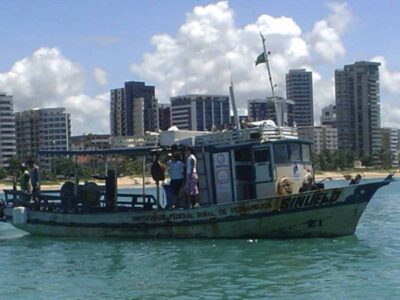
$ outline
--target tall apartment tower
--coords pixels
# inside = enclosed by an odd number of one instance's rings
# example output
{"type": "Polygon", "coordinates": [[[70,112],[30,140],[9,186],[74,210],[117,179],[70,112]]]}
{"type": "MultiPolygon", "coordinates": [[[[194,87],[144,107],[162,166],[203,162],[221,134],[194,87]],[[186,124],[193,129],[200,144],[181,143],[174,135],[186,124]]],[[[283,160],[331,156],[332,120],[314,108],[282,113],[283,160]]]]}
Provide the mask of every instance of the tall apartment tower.
{"type": "Polygon", "coordinates": [[[336,111],[338,134],[338,148],[345,150],[353,150],[357,159],[365,155],[371,155],[376,157],[381,148],[380,117],[379,75],[379,69],[380,63],[360,61],[350,65],[345,65],[343,70],[335,70],[335,85],[336,111]]]}
{"type": "Polygon", "coordinates": [[[110,99],[111,97],[110,106],[110,122],[111,136],[127,136],[125,109],[125,103],[124,88],[120,88],[116,89],[112,89],[110,92],[110,99]]]}
{"type": "MultiPolygon", "coordinates": [[[[38,159],[38,150],[69,150],[70,146],[71,128],[70,114],[65,111],[65,108],[46,108],[29,110],[16,113],[15,117],[17,144],[17,157],[21,160],[26,160],[30,158],[38,159]]],[[[41,157],[41,167],[50,168],[50,159],[45,157],[41,157]]]]}
{"type": "Polygon", "coordinates": [[[286,99],[294,101],[294,121],[297,126],[314,126],[313,99],[313,91],[312,76],[312,72],[308,71],[305,69],[297,69],[291,70],[286,75],[286,99]]]}
{"type": "Polygon", "coordinates": [[[230,110],[229,97],[224,95],[205,95],[191,94],[189,95],[177,96],[171,98],[171,111],[172,125],[176,126],[180,129],[199,131],[208,131],[214,128],[220,129],[227,128],[230,123],[230,110]]]}
{"type": "Polygon", "coordinates": [[[381,132],[382,138],[381,142],[382,146],[383,149],[388,150],[391,155],[391,167],[396,167],[396,169],[399,165],[399,152],[397,147],[399,143],[399,139],[398,130],[397,128],[381,128],[381,132]]]}
{"type": "Polygon", "coordinates": [[[159,126],[160,130],[168,130],[171,126],[171,106],[170,104],[160,103],[158,104],[159,116],[159,126]]]}
{"type": "Polygon", "coordinates": [[[7,95],[3,93],[0,93],[0,168],[4,167],[8,167],[8,161],[12,156],[16,155],[16,144],[15,121],[15,117],[13,107],[13,100],[12,96],[7,95]]]}
{"type": "Polygon", "coordinates": [[[143,136],[146,131],[158,131],[159,126],[158,115],[158,102],[155,96],[155,90],[154,86],[146,86],[144,82],[129,81],[131,82],[125,82],[124,88],[114,89],[110,91],[110,96],[111,100],[110,105],[110,114],[111,136],[137,136],[135,137],[143,136]]]}

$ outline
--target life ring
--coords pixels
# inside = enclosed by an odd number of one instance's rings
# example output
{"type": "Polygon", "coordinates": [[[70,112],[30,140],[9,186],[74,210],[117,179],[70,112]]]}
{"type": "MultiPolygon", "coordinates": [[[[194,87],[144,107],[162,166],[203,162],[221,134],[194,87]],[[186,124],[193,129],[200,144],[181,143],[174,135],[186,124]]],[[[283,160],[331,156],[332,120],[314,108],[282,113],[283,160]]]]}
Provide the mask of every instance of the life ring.
{"type": "Polygon", "coordinates": [[[292,180],[288,177],[283,177],[278,181],[277,190],[278,195],[288,195],[293,193],[293,184],[292,180]]]}

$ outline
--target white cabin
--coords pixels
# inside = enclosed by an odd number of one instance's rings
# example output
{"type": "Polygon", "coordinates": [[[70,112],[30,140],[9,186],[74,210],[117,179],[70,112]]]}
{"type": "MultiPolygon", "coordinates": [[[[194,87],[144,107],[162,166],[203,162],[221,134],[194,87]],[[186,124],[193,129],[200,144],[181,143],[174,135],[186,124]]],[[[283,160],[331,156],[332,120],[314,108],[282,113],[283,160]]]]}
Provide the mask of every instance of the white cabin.
{"type": "Polygon", "coordinates": [[[295,128],[265,128],[261,127],[229,131],[196,137],[195,149],[198,160],[197,169],[199,177],[200,193],[200,204],[207,205],[234,202],[245,200],[277,196],[282,194],[278,192],[279,183],[283,180],[289,180],[293,193],[297,193],[302,186],[306,175],[313,172],[311,158],[311,142],[298,140],[295,128]]]}

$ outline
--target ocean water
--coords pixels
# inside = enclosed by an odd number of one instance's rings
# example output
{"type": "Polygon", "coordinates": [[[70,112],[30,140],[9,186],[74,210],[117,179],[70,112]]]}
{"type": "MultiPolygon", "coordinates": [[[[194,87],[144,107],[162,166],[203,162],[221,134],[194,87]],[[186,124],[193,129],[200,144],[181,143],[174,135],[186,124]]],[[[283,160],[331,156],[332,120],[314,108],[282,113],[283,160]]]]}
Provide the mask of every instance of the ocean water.
{"type": "Polygon", "coordinates": [[[51,238],[26,235],[7,224],[0,224],[0,299],[224,299],[361,299],[400,299],[400,181],[378,191],[362,217],[355,235],[338,238],[282,240],[150,240],[51,238]]]}

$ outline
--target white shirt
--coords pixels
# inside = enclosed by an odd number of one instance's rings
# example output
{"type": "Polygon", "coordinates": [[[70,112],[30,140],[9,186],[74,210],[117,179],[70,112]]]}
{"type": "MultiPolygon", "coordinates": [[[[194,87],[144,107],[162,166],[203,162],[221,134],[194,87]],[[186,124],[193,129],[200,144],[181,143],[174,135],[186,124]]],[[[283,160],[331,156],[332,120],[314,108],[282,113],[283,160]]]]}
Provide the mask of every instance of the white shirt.
{"type": "Polygon", "coordinates": [[[182,179],[183,179],[183,171],[184,165],[181,161],[177,161],[175,162],[171,160],[169,160],[168,162],[167,160],[168,169],[170,176],[171,180],[182,179]]]}
{"type": "Polygon", "coordinates": [[[190,154],[187,158],[186,165],[186,174],[189,175],[191,174],[192,170],[192,161],[194,165],[193,168],[193,172],[196,173],[197,173],[196,168],[197,160],[194,154],[190,154]]]}

